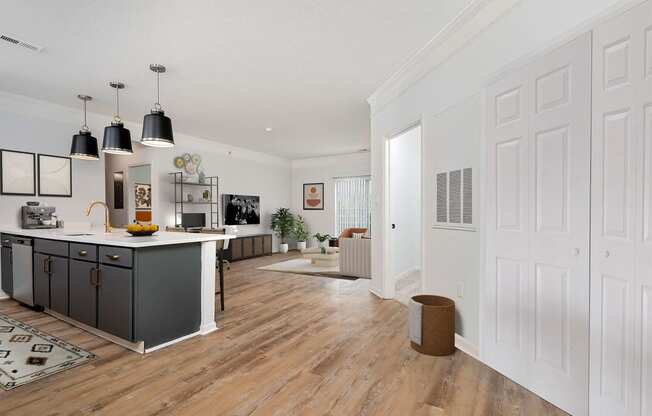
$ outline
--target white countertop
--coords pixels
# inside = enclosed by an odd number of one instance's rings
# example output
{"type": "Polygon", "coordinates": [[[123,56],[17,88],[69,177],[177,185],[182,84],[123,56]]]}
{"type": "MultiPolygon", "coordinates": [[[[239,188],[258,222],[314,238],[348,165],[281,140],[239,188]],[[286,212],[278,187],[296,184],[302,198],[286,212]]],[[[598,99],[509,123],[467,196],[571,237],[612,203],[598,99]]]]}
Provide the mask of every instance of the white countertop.
{"type": "Polygon", "coordinates": [[[90,244],[106,245],[135,248],[179,244],[198,243],[210,241],[227,240],[235,238],[237,236],[225,234],[197,233],[173,232],[159,231],[155,234],[151,236],[139,237],[132,236],[123,229],[114,229],[112,233],[106,233],[93,229],[89,230],[45,229],[24,229],[16,227],[0,225],[0,232],[4,233],[29,237],[48,239],[90,244]]]}

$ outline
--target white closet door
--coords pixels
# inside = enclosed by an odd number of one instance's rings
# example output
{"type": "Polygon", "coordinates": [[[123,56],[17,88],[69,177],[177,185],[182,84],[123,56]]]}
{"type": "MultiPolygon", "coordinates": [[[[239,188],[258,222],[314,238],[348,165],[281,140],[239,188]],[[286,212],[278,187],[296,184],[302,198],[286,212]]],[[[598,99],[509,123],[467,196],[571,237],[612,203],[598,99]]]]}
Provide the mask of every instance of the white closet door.
{"type": "Polygon", "coordinates": [[[533,89],[534,110],[530,117],[531,166],[530,189],[532,220],[530,226],[530,266],[533,286],[530,298],[533,313],[531,331],[533,341],[531,390],[575,415],[588,414],[589,294],[590,243],[591,83],[591,36],[586,34],[567,45],[538,60],[530,70],[533,89]]]}
{"type": "Polygon", "coordinates": [[[594,44],[593,119],[592,236],[591,289],[591,413],[597,415],[652,415],[652,238],[650,222],[652,211],[651,131],[652,123],[652,4],[648,2],[602,25],[595,31],[594,44]]]}
{"type": "Polygon", "coordinates": [[[487,87],[487,120],[487,230],[486,250],[487,258],[484,305],[483,357],[491,366],[565,410],[577,415],[588,414],[589,221],[590,177],[590,35],[586,34],[487,87]]]}
{"type": "Polygon", "coordinates": [[[484,336],[483,355],[486,362],[520,384],[526,385],[528,379],[527,358],[530,350],[528,333],[529,323],[529,303],[530,282],[528,264],[529,249],[528,232],[529,215],[528,202],[529,143],[528,138],[529,89],[526,73],[513,73],[488,88],[488,107],[487,146],[489,179],[487,183],[487,237],[486,252],[487,256],[483,330],[484,336]]]}

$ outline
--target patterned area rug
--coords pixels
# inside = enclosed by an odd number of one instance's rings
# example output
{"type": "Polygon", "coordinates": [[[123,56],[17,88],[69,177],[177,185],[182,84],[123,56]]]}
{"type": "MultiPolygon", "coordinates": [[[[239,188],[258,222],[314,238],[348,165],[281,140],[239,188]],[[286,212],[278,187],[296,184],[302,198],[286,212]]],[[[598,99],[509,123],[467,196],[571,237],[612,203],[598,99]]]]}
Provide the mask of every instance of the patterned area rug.
{"type": "Polygon", "coordinates": [[[95,355],[3,314],[0,314],[0,384],[5,391],[44,378],[48,376],[85,363],[95,358],[95,355]]]}
{"type": "Polygon", "coordinates": [[[258,270],[263,270],[279,272],[318,276],[349,280],[357,280],[357,277],[340,275],[339,266],[317,266],[312,264],[310,260],[301,258],[302,259],[293,259],[258,268],[258,270]]]}

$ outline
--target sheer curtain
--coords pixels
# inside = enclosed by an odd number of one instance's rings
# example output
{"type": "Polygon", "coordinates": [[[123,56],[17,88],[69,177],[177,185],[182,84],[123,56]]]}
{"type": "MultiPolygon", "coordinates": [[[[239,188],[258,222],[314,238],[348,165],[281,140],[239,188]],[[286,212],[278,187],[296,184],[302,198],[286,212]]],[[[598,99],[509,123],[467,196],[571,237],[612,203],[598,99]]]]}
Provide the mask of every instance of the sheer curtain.
{"type": "Polygon", "coordinates": [[[335,178],[335,213],[336,217],[335,221],[336,227],[335,231],[337,236],[345,229],[351,227],[364,227],[370,229],[371,209],[371,178],[368,176],[360,176],[356,177],[351,177],[335,178]]]}

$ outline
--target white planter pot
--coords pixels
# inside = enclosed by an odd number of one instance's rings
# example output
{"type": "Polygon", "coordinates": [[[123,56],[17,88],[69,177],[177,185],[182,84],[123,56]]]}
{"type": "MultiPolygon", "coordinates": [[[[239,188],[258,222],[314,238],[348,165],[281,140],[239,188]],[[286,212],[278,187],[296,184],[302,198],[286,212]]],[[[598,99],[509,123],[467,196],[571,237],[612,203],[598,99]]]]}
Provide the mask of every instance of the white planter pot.
{"type": "Polygon", "coordinates": [[[297,242],[297,249],[300,251],[302,251],[306,249],[306,242],[304,241],[299,241],[301,242],[297,242]]]}
{"type": "Polygon", "coordinates": [[[282,243],[279,245],[279,249],[281,253],[287,253],[289,249],[289,247],[287,243],[282,243]]]}

